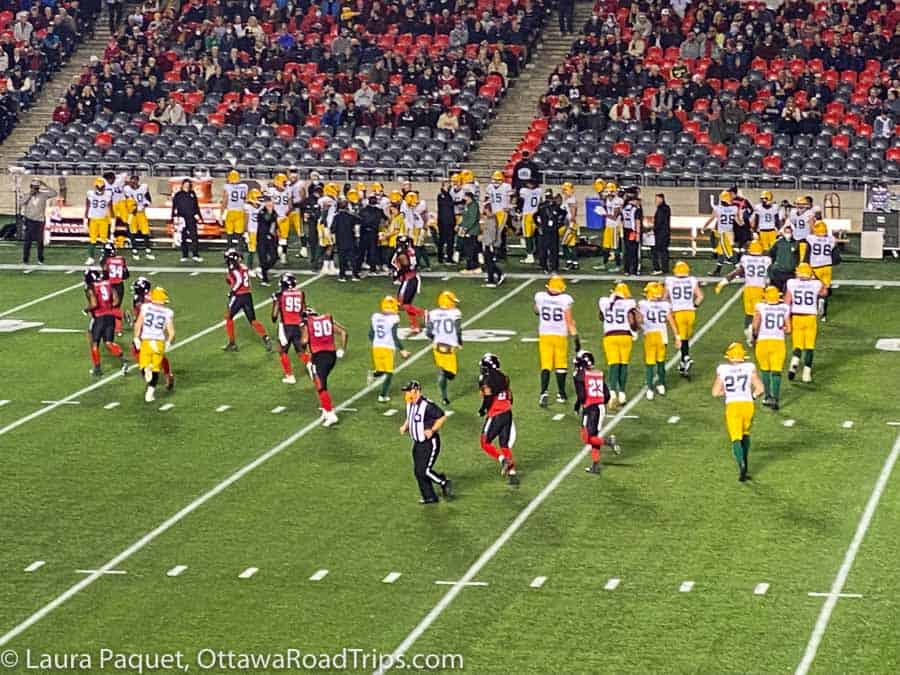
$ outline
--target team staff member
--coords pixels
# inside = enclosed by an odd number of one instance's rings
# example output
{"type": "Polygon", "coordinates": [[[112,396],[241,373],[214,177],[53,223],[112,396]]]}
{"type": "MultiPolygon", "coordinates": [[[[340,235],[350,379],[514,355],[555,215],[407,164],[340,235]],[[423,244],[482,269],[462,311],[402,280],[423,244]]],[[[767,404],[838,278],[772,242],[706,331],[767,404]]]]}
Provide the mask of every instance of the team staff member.
{"type": "Polygon", "coordinates": [[[198,200],[191,180],[186,179],[182,182],[181,189],[173,196],[171,218],[181,218],[184,224],[181,234],[181,262],[187,262],[189,253],[188,240],[191,240],[192,259],[196,262],[203,262],[199,254],[199,239],[198,226],[201,216],[198,200]]]}
{"type": "Polygon", "coordinates": [[[654,224],[653,231],[655,243],[652,250],[653,262],[652,275],[669,274],[669,251],[671,236],[671,209],[666,201],[663,192],[655,195],[656,203],[656,210],[654,214],[654,224]]]}
{"type": "Polygon", "coordinates": [[[257,241],[259,260],[259,267],[258,272],[261,285],[268,286],[269,282],[268,271],[274,266],[278,256],[277,249],[277,241],[280,217],[275,209],[274,200],[269,196],[265,194],[262,198],[262,207],[257,216],[257,241]]]}
{"type": "Polygon", "coordinates": [[[740,343],[734,342],[729,345],[725,352],[727,363],[719,365],[716,370],[716,377],[712,386],[712,396],[717,397],[724,397],[726,427],[731,442],[732,452],[739,468],[739,480],[743,482],[749,479],[748,470],[748,458],[750,447],[750,432],[754,411],[754,399],[764,393],[763,385],[752,362],[745,362],[745,350],[740,343]]]}
{"type": "Polygon", "coordinates": [[[782,227],[781,232],[768,252],[772,262],[768,270],[769,277],[775,287],[783,293],[786,288],[787,281],[793,277],[795,269],[798,263],[798,244],[793,238],[793,228],[789,223],[782,227]]]}
{"type": "Polygon", "coordinates": [[[627,193],[626,202],[622,209],[623,234],[624,238],[624,272],[626,276],[639,274],[641,245],[641,231],[643,224],[643,212],[639,198],[633,193],[627,193]]]}
{"type": "Polygon", "coordinates": [[[566,229],[567,221],[567,213],[562,207],[562,195],[553,193],[548,187],[544,200],[540,205],[535,217],[537,238],[534,248],[537,255],[537,260],[540,267],[546,273],[556,274],[559,270],[559,261],[560,231],[566,229]]]}
{"type": "Polygon", "coordinates": [[[35,178],[30,181],[30,190],[27,196],[20,195],[21,209],[24,221],[23,263],[28,265],[32,243],[36,243],[38,264],[44,264],[44,231],[47,201],[57,196],[57,192],[52,189],[39,179],[35,178]]]}
{"type": "Polygon", "coordinates": [[[463,197],[464,207],[458,230],[462,239],[463,253],[465,260],[465,269],[461,272],[465,274],[481,274],[482,271],[478,263],[478,239],[481,228],[479,207],[472,192],[465,192],[463,197]]]}
{"type": "Polygon", "coordinates": [[[439,431],[447,420],[447,416],[441,408],[421,394],[421,383],[414,380],[407,383],[403,388],[407,405],[407,416],[400,428],[400,435],[408,433],[413,441],[412,451],[415,477],[421,494],[420,504],[437,503],[439,500],[434,490],[433,483],[440,484],[444,498],[453,498],[453,482],[445,474],[434,472],[434,466],[439,456],[441,447],[439,431]]]}

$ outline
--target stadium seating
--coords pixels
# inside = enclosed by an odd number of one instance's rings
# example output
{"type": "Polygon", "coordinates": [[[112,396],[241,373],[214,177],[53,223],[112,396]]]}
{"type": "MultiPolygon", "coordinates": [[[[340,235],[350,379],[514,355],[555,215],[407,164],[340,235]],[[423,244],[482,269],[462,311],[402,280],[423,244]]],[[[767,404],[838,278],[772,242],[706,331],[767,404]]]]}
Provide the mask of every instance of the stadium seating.
{"type": "Polygon", "coordinates": [[[900,81],[900,6],[792,1],[773,11],[760,1],[739,5],[716,0],[705,3],[689,2],[681,19],[669,7],[633,12],[612,2],[598,2],[564,63],[555,70],[539,108],[539,115],[508,161],[507,173],[526,150],[551,181],[592,181],[597,176],[662,185],[721,185],[729,181],[771,187],[850,187],[900,177],[900,81]]]}
{"type": "MultiPolygon", "coordinates": [[[[318,171],[333,179],[382,179],[403,175],[428,180],[463,162],[494,114],[504,93],[525,62],[543,27],[546,12],[541,1],[522,5],[503,0],[478,0],[478,10],[491,17],[492,28],[471,20],[467,31],[460,29],[463,17],[446,13],[412,18],[395,12],[379,17],[368,0],[341,9],[339,16],[322,15],[318,3],[290,17],[271,3],[261,3],[258,14],[234,23],[207,20],[207,4],[191,0],[169,30],[154,26],[148,16],[144,53],[154,54],[159,81],[144,87],[129,109],[114,100],[91,116],[70,111],[70,121],[55,121],[35,141],[22,162],[29,169],[97,173],[100,167],[135,168],[160,175],[189,173],[199,168],[221,176],[235,165],[248,175],[268,176],[289,166],[318,171]],[[226,25],[244,38],[217,37],[226,25]]],[[[142,43],[124,38],[108,50],[107,62],[135,59],[142,43]]],[[[107,82],[103,63],[97,63],[87,80],[107,82]]]]}

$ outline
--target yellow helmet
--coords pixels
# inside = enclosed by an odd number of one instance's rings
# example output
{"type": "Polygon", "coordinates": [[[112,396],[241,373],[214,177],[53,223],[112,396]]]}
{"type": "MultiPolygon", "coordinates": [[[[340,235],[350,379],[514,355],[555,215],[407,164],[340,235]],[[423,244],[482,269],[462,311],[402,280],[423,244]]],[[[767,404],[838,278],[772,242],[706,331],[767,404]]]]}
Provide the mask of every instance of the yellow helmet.
{"type": "Polygon", "coordinates": [[[504,175],[502,171],[498,170],[497,170],[492,173],[492,180],[501,182],[504,181],[504,175]]]}
{"type": "Polygon", "coordinates": [[[150,298],[151,302],[158,304],[165,304],[169,302],[169,297],[167,292],[165,288],[158,286],[151,290],[150,294],[150,298]]]}
{"type": "Polygon", "coordinates": [[[682,261],[677,261],[673,267],[673,273],[678,277],[687,277],[690,273],[690,267],[686,262],[682,261]]]}
{"type": "Polygon", "coordinates": [[[334,199],[338,197],[339,191],[338,185],[332,182],[325,184],[323,191],[324,195],[334,199]]]}
{"type": "Polygon", "coordinates": [[[621,298],[630,298],[631,296],[630,290],[627,284],[623,282],[620,282],[615,285],[613,290],[613,294],[621,298]]]}
{"type": "Polygon", "coordinates": [[[594,180],[593,185],[594,189],[597,193],[601,193],[605,190],[606,182],[602,177],[599,177],[594,180]]]}
{"type": "Polygon", "coordinates": [[[262,195],[260,190],[256,188],[249,190],[247,197],[247,201],[252,203],[256,203],[261,199],[262,195]]]}
{"type": "Polygon", "coordinates": [[[284,173],[280,173],[275,176],[273,180],[273,184],[279,189],[283,189],[287,182],[287,177],[284,173]]]}
{"type": "Polygon", "coordinates": [[[812,268],[809,263],[803,262],[795,268],[795,273],[798,278],[813,278],[813,272],[812,268]]]}
{"type": "Polygon", "coordinates": [[[355,186],[355,188],[360,195],[362,195],[365,191],[366,193],[366,184],[362,182],[358,182],[355,186]]]}
{"type": "Polygon", "coordinates": [[[643,292],[646,298],[650,300],[658,299],[662,294],[662,285],[655,281],[652,281],[647,283],[644,287],[643,292]]]}
{"type": "Polygon", "coordinates": [[[455,307],[460,302],[455,293],[449,290],[444,290],[439,295],[437,299],[438,307],[444,309],[450,309],[455,307]]]}
{"type": "Polygon", "coordinates": [[[732,194],[728,191],[722,191],[719,196],[719,202],[726,205],[730,205],[732,202],[732,194]]]}
{"type": "Polygon", "coordinates": [[[766,303],[770,304],[774,304],[778,303],[781,299],[781,293],[776,286],[767,286],[764,291],[764,299],[766,303]]]}
{"type": "Polygon", "coordinates": [[[402,193],[398,190],[392,190],[389,195],[389,201],[392,203],[397,203],[401,202],[403,198],[402,193]]]}
{"type": "Polygon", "coordinates": [[[612,182],[608,182],[605,186],[605,191],[611,193],[615,193],[618,191],[618,187],[616,183],[612,182]]]}
{"type": "Polygon", "coordinates": [[[455,173],[451,175],[450,179],[452,184],[457,185],[461,185],[463,181],[462,182],[462,177],[460,173],[455,173]]]}
{"type": "Polygon", "coordinates": [[[468,184],[474,182],[474,173],[470,170],[467,169],[460,172],[460,179],[463,184],[468,184]]]}
{"type": "Polygon", "coordinates": [[[99,177],[95,179],[94,183],[94,187],[98,189],[105,189],[107,185],[107,184],[104,178],[100,177],[99,177]]]}
{"type": "Polygon", "coordinates": [[[802,207],[807,207],[811,205],[809,198],[805,196],[800,196],[795,199],[795,206],[802,207]]]}
{"type": "Polygon", "coordinates": [[[226,179],[228,183],[237,183],[240,179],[240,173],[236,170],[232,170],[228,172],[226,179]]]}
{"type": "Polygon", "coordinates": [[[559,294],[566,292],[566,284],[564,280],[561,276],[555,274],[550,277],[545,286],[550,293],[559,294]]]}
{"type": "Polygon", "coordinates": [[[754,240],[749,243],[748,248],[748,253],[751,255],[761,255],[765,252],[762,243],[758,240],[754,240]]]}
{"type": "Polygon", "coordinates": [[[408,192],[404,198],[405,203],[410,207],[414,207],[418,204],[419,200],[418,195],[414,192],[408,192]]]}
{"type": "Polygon", "coordinates": [[[360,194],[356,189],[352,188],[347,191],[346,196],[347,200],[351,203],[355,204],[359,203],[361,198],[360,194]]]}
{"type": "Polygon", "coordinates": [[[384,313],[398,313],[399,309],[399,304],[397,298],[393,296],[384,296],[380,302],[380,311],[384,313]]]}
{"type": "Polygon", "coordinates": [[[383,185],[378,182],[374,182],[370,184],[369,188],[371,192],[376,193],[381,193],[383,190],[383,185]]]}
{"type": "Polygon", "coordinates": [[[746,353],[742,344],[738,342],[732,342],[725,351],[725,357],[730,361],[736,362],[739,361],[744,361],[746,357],[746,353]]]}
{"type": "Polygon", "coordinates": [[[775,199],[772,192],[768,190],[763,190],[760,195],[760,198],[762,201],[771,202],[775,199]]]}
{"type": "Polygon", "coordinates": [[[570,182],[566,182],[561,185],[561,190],[564,195],[572,195],[574,192],[574,185],[570,182]]]}
{"type": "Polygon", "coordinates": [[[826,236],[828,233],[828,226],[823,220],[819,220],[814,223],[812,230],[814,235],[819,236],[826,236]]]}

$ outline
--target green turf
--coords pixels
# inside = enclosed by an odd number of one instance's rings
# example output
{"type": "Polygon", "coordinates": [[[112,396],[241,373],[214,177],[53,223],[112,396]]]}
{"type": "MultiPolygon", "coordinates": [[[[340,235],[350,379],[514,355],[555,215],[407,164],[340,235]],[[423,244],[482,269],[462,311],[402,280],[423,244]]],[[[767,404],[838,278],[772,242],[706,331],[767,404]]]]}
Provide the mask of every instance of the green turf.
{"type": "MultiPolygon", "coordinates": [[[[694,349],[696,377],[689,383],[671,372],[669,397],[639,404],[615,431],[627,451],[596,478],[576,469],[476,577],[489,586],[466,588],[414,646],[412,652],[461,652],[471,673],[640,672],[765,673],[791,671],[799,661],[823,600],[806,593],[828,590],[894,437],[896,353],[874,351],[875,338],[900,336],[899,304],[892,292],[844,288],[835,297],[829,323],[821,327],[813,385],[785,384],[782,412],[757,409],[749,485],[739,485],[723,429],[721,404],[708,395],[712,371],[725,344],[742,336],[739,301],[694,349]],[[610,576],[623,579],[616,591],[602,590],[610,576]],[[758,582],[772,584],[766,596],[752,595],[758,582]],[[697,582],[691,594],[677,591],[685,579],[697,582]],[[535,576],[549,577],[542,589],[528,588],[535,576]]],[[[394,401],[385,406],[368,393],[331,429],[315,429],[216,496],[119,565],[128,575],[103,577],[17,638],[10,647],[79,652],[105,645],[128,651],[223,649],[270,651],[295,646],[328,653],[347,646],[390,652],[448,591],[435,580],[457,580],[580,448],[577,420],[566,406],[537,409],[536,345],[520,340],[536,331],[529,298],[541,285],[535,280],[470,327],[514,330],[517,335],[504,343],[468,343],[460,353],[461,375],[451,386],[452,405],[439,466],[457,481],[458,500],[422,510],[412,478],[408,439],[396,433],[403,416],[384,417],[387,407],[401,408],[399,384],[414,376],[435,394],[433,366],[427,353],[395,376],[394,401]],[[499,354],[513,383],[522,485],[515,491],[502,483],[495,464],[478,448],[477,360],[488,349],[499,354]],[[165,576],[176,563],[189,567],[179,578],[165,576]],[[250,580],[237,578],[250,565],[261,570],[250,580]],[[392,570],[403,574],[394,585],[380,581],[392,570]],[[307,579],[322,567],[330,573],[319,583],[307,579]]],[[[0,634],[83,578],[73,571],[100,566],[215,485],[316,418],[317,400],[302,372],[296,387],[281,385],[277,356],[266,354],[244,320],[238,320],[240,353],[223,354],[221,327],[171,353],[177,391],[157,397],[176,406],[166,413],[144,405],[137,377],[118,378],[6,434],[0,512],[5,575],[0,580],[0,634]],[[37,558],[48,564],[31,575],[20,570],[37,558]]],[[[896,582],[890,563],[897,535],[896,476],[888,490],[845,590],[865,598],[840,600],[813,672],[893,672],[898,664],[896,582]]],[[[3,386],[0,427],[91,383],[83,334],[0,333],[3,386]]],[[[313,305],[333,312],[351,331],[350,349],[333,376],[332,397],[341,403],[366,385],[368,316],[391,286],[385,279],[354,286],[320,278],[306,288],[313,305]]],[[[225,286],[217,275],[159,274],[174,301],[178,342],[221,321],[225,286]]],[[[0,311],[79,281],[70,274],[1,272],[0,311]]],[[[14,315],[58,327],[83,327],[81,291],[73,290],[14,315]]],[[[601,357],[595,300],[610,284],[584,281],[571,286],[581,339],[601,357]]],[[[464,320],[518,287],[512,279],[500,290],[481,289],[476,280],[447,281],[462,299],[464,320]]],[[[737,291],[709,295],[697,317],[701,326],[737,291]]],[[[632,354],[629,394],[636,395],[643,379],[639,341],[632,354]]],[[[423,297],[430,304],[443,284],[427,278],[423,297]]],[[[415,354],[425,343],[407,341],[415,354]]]]}

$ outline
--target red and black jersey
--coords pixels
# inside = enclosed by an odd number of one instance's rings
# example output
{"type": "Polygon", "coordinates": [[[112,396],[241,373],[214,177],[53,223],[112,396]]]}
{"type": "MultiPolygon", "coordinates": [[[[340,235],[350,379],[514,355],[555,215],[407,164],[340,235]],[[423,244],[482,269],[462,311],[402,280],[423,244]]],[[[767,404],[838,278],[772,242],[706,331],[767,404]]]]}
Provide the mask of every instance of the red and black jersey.
{"type": "Polygon", "coordinates": [[[310,351],[314,354],[321,352],[332,352],[336,351],[336,347],[334,337],[334,322],[330,314],[308,316],[305,320],[307,332],[307,338],[310,351]]]}
{"type": "Polygon", "coordinates": [[[394,268],[394,274],[396,278],[402,281],[412,276],[416,275],[417,262],[415,253],[413,247],[395,252],[390,265],[394,268]],[[400,256],[405,256],[406,260],[401,265],[400,256]]]}
{"type": "Polygon", "coordinates": [[[132,304],[132,310],[135,317],[137,316],[143,304],[148,301],[148,294],[134,294],[132,304]]]}
{"type": "Polygon", "coordinates": [[[493,417],[510,410],[512,405],[512,396],[509,384],[509,379],[502,371],[496,370],[492,370],[480,376],[480,384],[490,389],[490,394],[483,393],[484,399],[482,405],[488,417],[493,417]]]}
{"type": "Polygon", "coordinates": [[[281,318],[281,322],[286,325],[300,326],[302,319],[302,315],[306,305],[305,300],[305,294],[302,290],[296,289],[287,289],[277,294],[277,301],[281,318]]]}
{"type": "Polygon", "coordinates": [[[102,263],[102,269],[108,274],[108,278],[111,283],[115,285],[123,283],[124,280],[128,278],[129,274],[126,259],[121,256],[117,255],[105,258],[102,263]]]}
{"type": "Polygon", "coordinates": [[[250,274],[247,266],[242,263],[237,266],[228,270],[226,280],[230,288],[231,295],[242,295],[251,293],[250,274]]]}
{"type": "Polygon", "coordinates": [[[95,317],[110,315],[114,315],[116,311],[115,295],[111,281],[104,279],[93,283],[91,287],[95,301],[95,305],[91,310],[91,314],[95,317]]]}
{"type": "Polygon", "coordinates": [[[609,393],[602,371],[592,371],[583,372],[583,399],[582,403],[583,407],[587,407],[595,405],[606,405],[609,393]]]}

